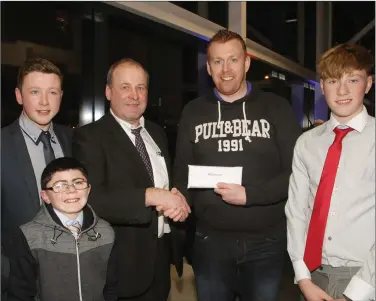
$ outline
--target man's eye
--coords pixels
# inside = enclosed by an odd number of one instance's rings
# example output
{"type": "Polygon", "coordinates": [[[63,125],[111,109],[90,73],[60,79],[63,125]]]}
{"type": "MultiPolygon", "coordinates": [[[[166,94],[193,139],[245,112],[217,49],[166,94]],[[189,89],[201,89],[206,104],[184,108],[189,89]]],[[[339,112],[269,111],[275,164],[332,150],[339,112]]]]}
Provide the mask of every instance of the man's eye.
{"type": "Polygon", "coordinates": [[[233,58],[232,57],[232,62],[237,62],[238,60],[239,59],[233,58]]]}
{"type": "Polygon", "coordinates": [[[36,95],[37,93],[38,95],[38,91],[36,90],[32,90],[31,93],[32,94],[36,95]]]}
{"type": "Polygon", "coordinates": [[[57,189],[64,189],[69,185],[65,184],[61,183],[62,184],[56,184],[54,187],[57,189]]]}

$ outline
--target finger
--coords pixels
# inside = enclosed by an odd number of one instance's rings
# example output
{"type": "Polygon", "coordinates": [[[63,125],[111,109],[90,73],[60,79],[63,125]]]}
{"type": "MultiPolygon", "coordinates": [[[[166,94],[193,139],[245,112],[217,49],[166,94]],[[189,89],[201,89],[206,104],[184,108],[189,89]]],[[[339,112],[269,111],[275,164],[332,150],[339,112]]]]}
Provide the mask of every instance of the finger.
{"type": "Polygon", "coordinates": [[[158,212],[162,210],[163,210],[163,205],[158,205],[156,208],[156,209],[158,212]]]}
{"type": "Polygon", "coordinates": [[[191,213],[191,209],[185,198],[183,197],[182,199],[183,205],[185,209],[188,213],[191,213]]]}
{"type": "Polygon", "coordinates": [[[187,210],[188,214],[192,213],[191,212],[191,209],[187,202],[185,202],[185,207],[187,210]]]}
{"type": "Polygon", "coordinates": [[[180,213],[180,214],[173,218],[174,222],[178,222],[181,218],[183,214],[184,213],[180,213]]]}
{"type": "Polygon", "coordinates": [[[172,219],[176,218],[178,215],[179,217],[182,212],[179,208],[177,209],[172,213],[169,215],[169,218],[172,219]]]}
{"type": "Polygon", "coordinates": [[[321,294],[320,298],[322,298],[322,300],[329,301],[335,300],[330,296],[326,293],[326,292],[322,290],[322,294],[321,294]]]}
{"type": "Polygon", "coordinates": [[[220,195],[223,195],[225,191],[225,190],[220,188],[216,188],[215,187],[214,192],[220,195]]]}
{"type": "Polygon", "coordinates": [[[177,194],[179,193],[179,190],[174,187],[171,189],[171,193],[176,195],[177,194]]]}
{"type": "Polygon", "coordinates": [[[187,216],[182,215],[182,216],[179,220],[179,222],[184,222],[186,220],[187,216]]]}
{"type": "Polygon", "coordinates": [[[173,214],[176,209],[174,208],[170,208],[172,209],[169,209],[163,212],[164,216],[167,217],[168,217],[172,214],[173,214]]]}

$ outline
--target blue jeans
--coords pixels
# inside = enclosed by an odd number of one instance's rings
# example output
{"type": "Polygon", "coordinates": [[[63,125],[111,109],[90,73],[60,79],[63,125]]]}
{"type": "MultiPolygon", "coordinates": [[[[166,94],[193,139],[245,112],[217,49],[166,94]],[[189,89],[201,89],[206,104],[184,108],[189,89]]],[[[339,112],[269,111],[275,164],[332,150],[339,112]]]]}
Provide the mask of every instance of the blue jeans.
{"type": "Polygon", "coordinates": [[[239,296],[241,301],[276,301],[281,280],[284,262],[284,257],[286,249],[286,234],[275,237],[256,237],[244,234],[238,236],[221,233],[210,233],[197,229],[195,237],[192,265],[195,273],[196,285],[198,296],[198,301],[235,301],[235,296],[239,296]]]}

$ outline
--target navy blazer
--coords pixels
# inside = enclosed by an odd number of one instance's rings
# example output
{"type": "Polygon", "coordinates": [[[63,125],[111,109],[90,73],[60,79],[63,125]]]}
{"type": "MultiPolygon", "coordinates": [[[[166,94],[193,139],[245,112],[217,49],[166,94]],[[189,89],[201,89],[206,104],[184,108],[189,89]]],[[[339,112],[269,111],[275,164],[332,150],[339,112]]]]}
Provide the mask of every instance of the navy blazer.
{"type": "MultiPolygon", "coordinates": [[[[37,183],[41,179],[36,179],[26,143],[19,124],[19,118],[10,125],[1,129],[1,207],[2,243],[6,242],[6,235],[15,228],[32,220],[39,210],[40,206],[40,198],[37,183]]],[[[65,156],[71,156],[71,147],[73,130],[66,126],[53,124],[54,130],[63,152],[65,156]]]]}

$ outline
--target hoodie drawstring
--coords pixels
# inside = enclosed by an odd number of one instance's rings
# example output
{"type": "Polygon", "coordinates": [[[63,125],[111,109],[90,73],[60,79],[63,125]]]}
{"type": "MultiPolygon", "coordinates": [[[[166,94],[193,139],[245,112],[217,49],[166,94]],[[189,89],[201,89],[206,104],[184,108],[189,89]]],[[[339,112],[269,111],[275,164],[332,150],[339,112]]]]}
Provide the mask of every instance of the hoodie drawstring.
{"type": "Polygon", "coordinates": [[[247,126],[247,122],[246,113],[245,106],[245,102],[243,102],[243,113],[244,121],[243,134],[247,135],[246,136],[245,140],[249,142],[251,142],[250,134],[248,133],[247,126]]]}
{"type": "Polygon", "coordinates": [[[217,128],[221,127],[218,125],[220,125],[221,117],[221,106],[220,101],[217,101],[218,107],[218,119],[217,128]]]}
{"type": "Polygon", "coordinates": [[[88,235],[88,240],[91,241],[95,241],[100,238],[101,238],[101,234],[98,232],[96,232],[94,227],[87,232],[86,233],[87,237],[88,235]],[[90,231],[94,232],[94,235],[90,235],[89,232],[90,231]]]}
{"type": "Polygon", "coordinates": [[[54,226],[54,230],[53,237],[54,238],[50,239],[52,245],[55,245],[56,244],[58,239],[63,233],[63,231],[59,230],[60,232],[56,237],[57,228],[58,230],[57,226],[54,226]]]}
{"type": "MultiPolygon", "coordinates": [[[[251,142],[250,134],[247,129],[247,122],[245,106],[245,102],[244,101],[242,105],[243,109],[243,113],[244,125],[242,128],[244,137],[245,136],[246,136],[245,140],[249,142],[251,142]]],[[[218,106],[218,117],[217,128],[220,128],[221,114],[221,106],[220,101],[217,101],[218,106]]]]}

